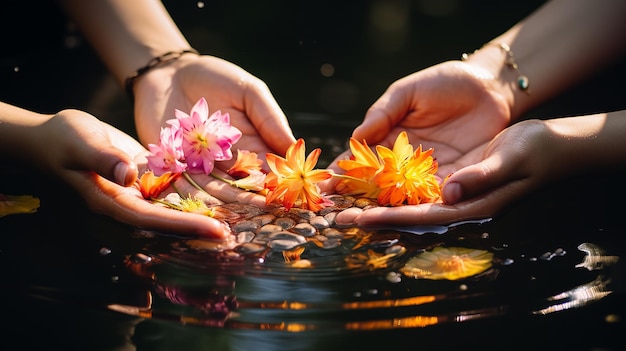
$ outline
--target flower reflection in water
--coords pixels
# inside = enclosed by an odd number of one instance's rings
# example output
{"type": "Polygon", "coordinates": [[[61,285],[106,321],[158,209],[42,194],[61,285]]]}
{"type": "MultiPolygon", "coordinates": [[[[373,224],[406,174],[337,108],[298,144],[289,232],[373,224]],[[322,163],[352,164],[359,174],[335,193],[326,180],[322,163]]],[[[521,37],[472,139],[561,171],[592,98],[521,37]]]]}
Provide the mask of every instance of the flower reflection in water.
{"type": "MultiPolygon", "coordinates": [[[[382,258],[392,251],[376,252],[370,242],[356,249],[364,256],[359,259],[354,252],[343,252],[354,261],[344,263],[368,266],[369,275],[354,276],[354,271],[336,271],[333,280],[326,275],[314,276],[319,269],[316,263],[317,257],[310,256],[311,266],[301,267],[297,264],[307,252],[302,246],[280,252],[280,258],[273,264],[261,261],[252,266],[239,265],[240,270],[227,270],[212,266],[205,270],[174,264],[157,255],[141,260],[129,257],[125,266],[144,281],[148,297],[135,305],[110,304],[109,309],[143,318],[174,321],[182,324],[242,330],[268,330],[292,333],[327,330],[364,331],[421,328],[442,324],[457,323],[506,315],[520,299],[532,303],[528,315],[544,315],[583,306],[610,294],[606,270],[618,258],[605,255],[598,246],[586,243],[578,247],[587,254],[581,264],[572,263],[567,265],[573,273],[582,273],[588,270],[584,263],[593,261],[593,270],[598,272],[588,282],[573,288],[565,288],[555,294],[551,288],[545,290],[534,280],[498,290],[496,282],[501,274],[509,274],[502,258],[494,258],[494,254],[486,250],[428,244],[429,249],[415,250],[407,246],[409,252],[413,257],[396,261],[382,258]],[[438,278],[434,279],[403,279],[394,282],[381,279],[388,272],[402,272],[405,277],[438,278]],[[538,296],[538,300],[527,301],[528,296],[538,296]],[[453,280],[472,278],[464,280],[459,284],[453,280]],[[279,260],[283,268],[279,270],[279,260]]],[[[530,259],[527,264],[549,274],[545,279],[558,280],[563,272],[558,263],[555,270],[530,259]]],[[[409,236],[394,236],[387,244],[407,243],[409,236]]],[[[206,259],[206,246],[199,246],[198,254],[206,259]]],[[[544,264],[567,261],[545,260],[544,264]]],[[[397,251],[397,257],[404,256],[405,252],[397,251]]],[[[377,242],[373,233],[369,238],[377,242]]],[[[437,241],[439,235],[430,237],[437,241]]],[[[317,247],[308,245],[307,250],[317,247]]],[[[195,254],[187,250],[186,255],[195,254]]]]}
{"type": "Polygon", "coordinates": [[[438,280],[438,279],[457,280],[473,276],[483,272],[490,268],[492,265],[493,254],[487,251],[456,247],[437,247],[430,251],[424,252],[414,257],[402,268],[402,272],[406,275],[415,278],[420,278],[438,280]]]}

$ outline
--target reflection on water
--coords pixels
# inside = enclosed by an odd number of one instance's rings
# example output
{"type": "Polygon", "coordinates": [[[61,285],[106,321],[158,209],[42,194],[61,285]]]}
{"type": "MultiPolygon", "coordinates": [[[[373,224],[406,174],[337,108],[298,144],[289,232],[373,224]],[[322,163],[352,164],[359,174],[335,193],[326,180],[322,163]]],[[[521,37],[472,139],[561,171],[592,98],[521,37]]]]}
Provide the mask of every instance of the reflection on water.
{"type": "MultiPolygon", "coordinates": [[[[586,304],[603,298],[612,292],[609,287],[611,279],[605,273],[601,273],[592,281],[574,288],[546,298],[551,304],[547,307],[532,313],[546,314],[582,306],[586,304]]],[[[590,271],[598,271],[602,272],[608,267],[616,263],[620,258],[616,256],[608,256],[604,255],[604,250],[596,245],[589,243],[583,243],[578,246],[578,249],[586,254],[582,262],[576,265],[575,268],[585,268],[590,271]]]]}
{"type": "MultiPolygon", "coordinates": [[[[80,345],[82,350],[121,350],[107,345],[112,342],[139,350],[203,350],[210,344],[214,350],[285,349],[317,350],[321,347],[333,349],[371,349],[419,341],[430,348],[461,347],[473,339],[475,346],[485,347],[475,338],[489,329],[491,344],[517,345],[523,330],[532,330],[535,339],[522,339],[528,348],[558,340],[560,344],[575,345],[573,337],[561,341],[553,336],[592,332],[603,337],[586,341],[584,346],[619,346],[624,310],[623,256],[626,250],[621,241],[621,224],[613,225],[606,221],[607,208],[594,212],[584,208],[585,216],[572,216],[570,207],[562,213],[544,210],[551,203],[530,201],[510,214],[487,222],[466,223],[448,228],[445,233],[431,232],[417,234],[405,231],[338,228],[324,233],[337,240],[328,246],[313,234],[295,247],[259,244],[262,250],[234,250],[195,239],[133,229],[94,214],[79,206],[67,191],[37,178],[19,174],[4,181],[41,198],[41,208],[34,214],[4,217],[1,223],[3,232],[0,262],[6,269],[3,284],[3,313],[13,321],[5,331],[39,348],[44,343],[80,345]],[[430,280],[427,275],[404,274],[403,268],[421,253],[434,252],[437,247],[461,255],[465,252],[449,248],[465,248],[491,259],[489,269],[457,280],[430,280]],[[512,323],[523,325],[522,329],[506,327],[512,323]],[[59,227],[59,223],[71,223],[71,227],[59,227]],[[25,337],[34,332],[41,338],[25,337]]],[[[451,262],[452,266],[465,262],[461,259],[451,262]]]]}
{"type": "MultiPolygon", "coordinates": [[[[591,243],[582,243],[577,247],[555,250],[561,253],[558,257],[536,252],[524,262],[511,263],[511,257],[525,257],[532,253],[522,253],[512,243],[499,248],[491,235],[485,235],[487,228],[476,224],[453,229],[445,238],[435,234],[419,236],[398,233],[396,244],[406,247],[405,256],[380,266],[369,266],[366,274],[356,265],[347,270],[337,265],[335,275],[329,275],[324,266],[320,268],[325,274],[316,274],[316,264],[306,269],[294,268],[284,261],[280,270],[277,263],[265,265],[255,259],[251,265],[241,264],[240,260],[204,266],[196,264],[197,260],[210,261],[211,257],[205,251],[180,250],[183,239],[168,237],[141,237],[136,240],[143,241],[142,253],[124,256],[124,264],[133,275],[144,280],[146,297],[134,305],[108,304],[109,309],[143,318],[160,319],[183,324],[234,329],[269,330],[294,333],[327,330],[378,330],[422,328],[439,324],[457,323],[506,315],[510,312],[528,314],[546,314],[582,306],[601,299],[611,293],[610,283],[611,267],[618,259],[603,256],[601,248],[591,243]],[[458,280],[433,281],[401,275],[399,279],[388,279],[400,270],[409,258],[429,247],[448,243],[489,250],[494,255],[492,268],[480,274],[458,280]],[[591,260],[606,262],[603,266],[595,265],[591,275],[580,265],[591,260]],[[516,265],[525,266],[523,270],[514,269],[516,265]]],[[[327,251],[327,256],[350,256],[350,251],[337,249],[327,251]]],[[[368,250],[366,244],[359,249],[368,250]]]]}

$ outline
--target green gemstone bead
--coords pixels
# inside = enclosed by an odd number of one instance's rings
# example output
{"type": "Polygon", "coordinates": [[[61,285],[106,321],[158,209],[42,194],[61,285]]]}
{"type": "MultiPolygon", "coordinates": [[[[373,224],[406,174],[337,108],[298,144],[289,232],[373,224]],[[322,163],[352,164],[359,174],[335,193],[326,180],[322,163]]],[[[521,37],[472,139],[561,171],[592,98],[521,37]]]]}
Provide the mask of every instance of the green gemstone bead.
{"type": "Polygon", "coordinates": [[[529,81],[527,77],[523,75],[520,75],[517,79],[518,86],[521,90],[526,91],[529,87],[529,81]]]}

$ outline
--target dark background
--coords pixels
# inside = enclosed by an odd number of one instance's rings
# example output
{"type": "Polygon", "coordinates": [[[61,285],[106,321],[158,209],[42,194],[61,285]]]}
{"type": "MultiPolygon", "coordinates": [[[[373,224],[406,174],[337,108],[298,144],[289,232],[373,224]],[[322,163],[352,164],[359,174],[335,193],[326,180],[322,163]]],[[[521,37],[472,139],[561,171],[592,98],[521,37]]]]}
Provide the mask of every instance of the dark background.
{"type": "MultiPolygon", "coordinates": [[[[218,56],[239,65],[266,82],[291,121],[295,134],[324,144],[319,137],[337,137],[344,140],[363,117],[367,109],[393,81],[418,70],[451,59],[458,59],[463,52],[470,52],[504,31],[543,4],[540,0],[512,1],[483,0],[477,1],[448,0],[436,1],[419,0],[323,1],[212,1],[168,0],[164,3],[192,45],[203,53],[218,56]],[[332,65],[333,75],[323,76],[322,65],[332,65]]],[[[7,1],[0,15],[0,34],[3,38],[0,56],[0,100],[43,112],[54,112],[68,107],[84,109],[130,133],[134,133],[130,102],[71,23],[66,20],[53,1],[7,1]]],[[[529,117],[546,117],[615,109],[626,106],[626,69],[620,64],[530,113],[529,117]]]]}

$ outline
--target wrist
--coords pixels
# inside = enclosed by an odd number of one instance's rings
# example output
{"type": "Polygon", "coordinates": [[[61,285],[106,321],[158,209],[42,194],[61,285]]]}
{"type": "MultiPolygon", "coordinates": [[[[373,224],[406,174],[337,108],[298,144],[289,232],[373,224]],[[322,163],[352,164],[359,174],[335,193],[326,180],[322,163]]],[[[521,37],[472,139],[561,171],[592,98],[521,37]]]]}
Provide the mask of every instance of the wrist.
{"type": "Polygon", "coordinates": [[[513,52],[507,43],[503,42],[489,42],[471,54],[462,54],[462,60],[472,65],[480,68],[490,73],[493,80],[491,88],[504,98],[508,106],[512,121],[515,121],[524,111],[524,101],[529,99],[530,91],[530,82],[527,76],[523,74],[516,60],[513,52]]]}
{"type": "Polygon", "coordinates": [[[134,94],[134,88],[137,81],[149,73],[161,67],[167,66],[172,63],[178,60],[183,56],[188,54],[201,55],[198,51],[192,48],[184,49],[185,50],[170,51],[150,59],[146,64],[127,76],[124,81],[124,86],[129,97],[133,100],[134,94]]]}

